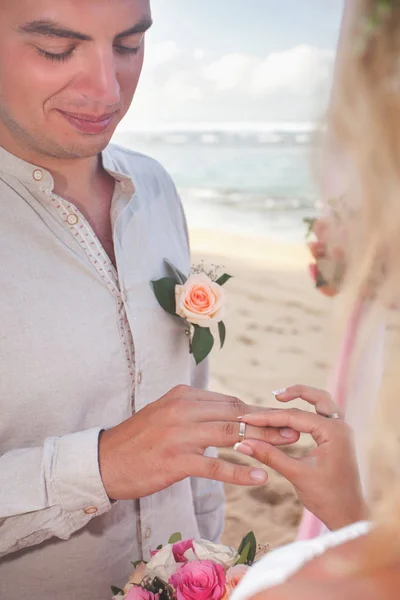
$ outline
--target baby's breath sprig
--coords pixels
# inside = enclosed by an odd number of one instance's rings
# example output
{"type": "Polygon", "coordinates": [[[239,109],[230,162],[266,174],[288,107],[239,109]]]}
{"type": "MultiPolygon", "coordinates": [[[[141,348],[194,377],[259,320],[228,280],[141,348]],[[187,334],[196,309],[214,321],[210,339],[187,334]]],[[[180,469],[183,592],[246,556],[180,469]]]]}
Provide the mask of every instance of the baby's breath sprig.
{"type": "Polygon", "coordinates": [[[215,282],[219,279],[221,272],[225,267],[218,265],[212,264],[206,266],[203,259],[200,264],[192,266],[190,273],[192,275],[204,274],[208,277],[215,282]]]}

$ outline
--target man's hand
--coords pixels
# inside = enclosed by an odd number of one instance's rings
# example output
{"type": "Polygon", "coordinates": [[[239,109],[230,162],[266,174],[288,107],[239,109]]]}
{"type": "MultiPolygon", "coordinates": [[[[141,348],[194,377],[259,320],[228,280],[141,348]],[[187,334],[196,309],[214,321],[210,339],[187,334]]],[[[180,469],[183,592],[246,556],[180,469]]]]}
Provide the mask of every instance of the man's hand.
{"type": "MultiPolygon", "coordinates": [[[[257,411],[261,408],[249,406],[236,398],[179,385],[157,401],[149,405],[132,417],[119,425],[102,433],[99,444],[99,459],[101,475],[106,492],[112,500],[133,499],[148,496],[190,476],[205,478],[242,485],[260,485],[266,482],[267,474],[262,470],[229,463],[223,460],[202,456],[208,447],[233,447],[239,440],[239,417],[257,411]]],[[[248,426],[246,434],[253,439],[265,441],[271,444],[282,445],[297,442],[299,433],[284,428],[248,426]]]]}

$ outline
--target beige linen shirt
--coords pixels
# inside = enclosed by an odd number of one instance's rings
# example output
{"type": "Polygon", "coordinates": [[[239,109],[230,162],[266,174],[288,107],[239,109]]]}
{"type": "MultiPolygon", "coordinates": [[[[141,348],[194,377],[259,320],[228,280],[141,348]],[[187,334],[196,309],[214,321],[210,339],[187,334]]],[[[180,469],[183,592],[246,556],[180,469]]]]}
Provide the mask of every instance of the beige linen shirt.
{"type": "Polygon", "coordinates": [[[194,369],[184,322],[163,312],[156,300],[149,281],[165,276],[164,257],[186,273],[190,267],[185,219],[175,187],[163,168],[150,158],[110,145],[103,154],[103,165],[117,181],[111,211],[116,261],[115,269],[83,215],[74,206],[54,193],[52,175],[42,168],[24,162],[0,148],[0,599],[15,600],[28,596],[30,600],[109,600],[111,584],[123,586],[131,568],[130,561],[149,557],[149,550],[167,541],[170,534],[180,530],[185,537],[219,538],[223,527],[223,492],[221,484],[204,480],[188,479],[146,499],[110,504],[101,481],[98,463],[98,432],[123,421],[179,384],[206,385],[206,368],[194,369]]]}

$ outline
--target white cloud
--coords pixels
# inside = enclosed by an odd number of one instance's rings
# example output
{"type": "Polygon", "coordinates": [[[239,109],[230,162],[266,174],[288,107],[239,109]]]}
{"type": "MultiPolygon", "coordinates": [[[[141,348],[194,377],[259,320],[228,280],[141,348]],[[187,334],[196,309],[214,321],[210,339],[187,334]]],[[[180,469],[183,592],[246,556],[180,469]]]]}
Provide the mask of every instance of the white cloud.
{"type": "Polygon", "coordinates": [[[131,110],[121,128],[129,129],[139,122],[191,121],[296,120],[308,121],[319,117],[327,101],[332,77],[334,57],[333,51],[302,45],[280,52],[272,53],[265,57],[232,52],[211,61],[201,48],[190,54],[183,52],[175,42],[169,41],[148,46],[144,74],[131,110]]]}
{"type": "Polygon", "coordinates": [[[199,48],[194,51],[193,56],[195,60],[199,61],[203,60],[206,56],[206,53],[204,49],[199,48]]]}
{"type": "Polygon", "coordinates": [[[190,74],[184,73],[175,73],[165,84],[162,89],[162,97],[165,101],[181,105],[190,102],[196,101],[202,99],[202,93],[200,87],[191,82],[190,74]]]}
{"type": "Polygon", "coordinates": [[[215,84],[216,90],[221,92],[230,91],[241,86],[244,80],[248,80],[249,71],[252,71],[258,62],[257,58],[237,53],[226,55],[205,67],[203,71],[204,78],[211,81],[215,84]]]}
{"type": "Polygon", "coordinates": [[[175,60],[179,57],[180,53],[178,45],[173,41],[168,41],[155,44],[156,43],[146,45],[146,59],[147,67],[151,68],[155,68],[175,60]]]}

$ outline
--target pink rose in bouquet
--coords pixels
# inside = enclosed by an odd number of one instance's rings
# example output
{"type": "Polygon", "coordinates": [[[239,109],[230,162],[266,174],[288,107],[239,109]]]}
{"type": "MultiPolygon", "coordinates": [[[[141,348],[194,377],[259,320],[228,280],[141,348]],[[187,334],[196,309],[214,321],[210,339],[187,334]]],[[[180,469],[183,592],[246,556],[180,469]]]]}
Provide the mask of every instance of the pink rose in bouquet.
{"type": "Polygon", "coordinates": [[[193,543],[193,539],[188,539],[190,540],[185,540],[174,543],[172,547],[172,551],[176,562],[179,563],[183,563],[188,562],[184,555],[187,550],[194,550],[193,543]]]}
{"type": "Polygon", "coordinates": [[[200,562],[190,562],[183,564],[180,568],[170,579],[169,583],[175,590],[177,600],[221,600],[225,594],[225,590],[226,578],[224,569],[221,565],[208,561],[202,561],[200,562]]]}
{"type": "Polygon", "coordinates": [[[125,598],[125,600],[159,600],[160,594],[155,594],[147,590],[142,587],[136,585],[132,587],[128,594],[125,598]]]}

